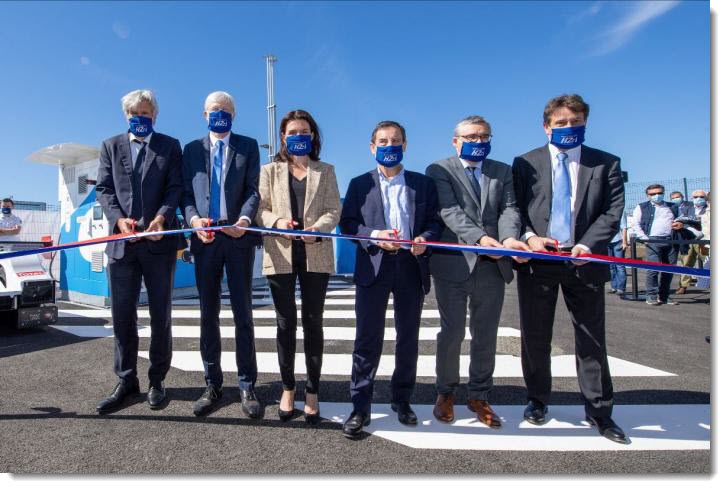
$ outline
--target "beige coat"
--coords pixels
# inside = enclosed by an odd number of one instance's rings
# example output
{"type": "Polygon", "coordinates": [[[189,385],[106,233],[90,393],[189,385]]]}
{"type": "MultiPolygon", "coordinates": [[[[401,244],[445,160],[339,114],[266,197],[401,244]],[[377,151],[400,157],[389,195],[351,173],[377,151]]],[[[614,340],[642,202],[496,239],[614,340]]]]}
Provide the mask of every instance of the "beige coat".
{"type": "MultiPolygon", "coordinates": [[[[321,232],[333,232],[339,221],[341,206],[334,166],[321,161],[310,161],[308,167],[303,223],[304,228],[314,226],[321,232]]],[[[260,194],[260,203],[256,220],[266,227],[274,227],[278,219],[292,219],[289,185],[289,175],[288,164],[284,162],[272,162],[261,167],[259,190],[260,194]]],[[[273,236],[264,236],[263,275],[292,273],[292,248],[291,241],[283,237],[273,236]]],[[[323,239],[319,242],[305,243],[308,272],[335,273],[333,244],[331,239],[323,239]]]]}

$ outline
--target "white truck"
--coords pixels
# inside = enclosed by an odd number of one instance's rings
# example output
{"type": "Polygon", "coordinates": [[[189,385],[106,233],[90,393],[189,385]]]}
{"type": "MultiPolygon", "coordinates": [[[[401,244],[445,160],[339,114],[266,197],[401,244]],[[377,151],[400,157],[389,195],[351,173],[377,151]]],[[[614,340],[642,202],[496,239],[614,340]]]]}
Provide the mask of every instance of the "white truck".
{"type": "Polygon", "coordinates": [[[13,327],[19,329],[25,329],[53,324],[57,322],[58,310],[55,304],[55,282],[42,265],[41,255],[33,255],[17,257],[12,259],[2,259],[2,253],[6,252],[43,247],[43,242],[0,242],[0,327],[13,327]]]}

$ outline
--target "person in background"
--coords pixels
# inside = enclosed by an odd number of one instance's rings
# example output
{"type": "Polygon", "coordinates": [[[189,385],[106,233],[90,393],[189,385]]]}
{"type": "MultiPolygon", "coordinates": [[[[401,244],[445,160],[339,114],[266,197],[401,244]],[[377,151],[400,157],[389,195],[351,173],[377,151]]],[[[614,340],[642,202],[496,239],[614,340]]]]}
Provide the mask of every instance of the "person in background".
{"type": "MultiPolygon", "coordinates": [[[[692,192],[692,210],[690,216],[693,227],[702,227],[701,222],[702,217],[709,209],[707,195],[704,190],[699,189],[692,192]]],[[[696,264],[697,260],[703,261],[705,256],[701,251],[702,247],[699,245],[689,245],[687,253],[679,255],[683,266],[692,267],[696,264]]],[[[681,275],[680,279],[679,286],[675,293],[679,295],[685,294],[688,287],[691,286],[693,279],[691,275],[681,275]]]]}
{"type": "MultiPolygon", "coordinates": [[[[307,375],[304,412],[306,423],[317,424],[320,419],[318,397],[323,355],[323,312],[329,276],[334,272],[333,240],[311,237],[275,236],[271,235],[264,238],[263,274],[267,276],[277,316],[277,352],[283,387],[278,413],[279,419],[286,421],[294,416],[296,331],[297,327],[296,284],[299,279],[301,299],[301,319],[304,336],[304,350],[307,375]]],[[[264,226],[270,228],[303,230],[328,233],[334,230],[339,220],[341,206],[334,166],[320,160],[321,136],[317,123],[309,113],[303,110],[295,110],[286,114],[280,124],[280,150],[275,156],[273,162],[262,167],[260,177],[260,203],[256,219],[264,226]]]]}
{"type": "Polygon", "coordinates": [[[694,206],[692,202],[684,199],[682,193],[678,191],[674,191],[670,193],[670,201],[678,206],[679,218],[694,218],[695,216],[694,206]]]}
{"type": "MultiPolygon", "coordinates": [[[[679,214],[679,206],[671,202],[664,201],[664,186],[660,184],[651,184],[646,189],[647,201],[641,203],[634,208],[632,229],[635,238],[644,241],[653,239],[660,240],[671,240],[673,231],[683,229],[684,223],[676,221],[679,214]]],[[[664,304],[673,305],[679,304],[669,298],[671,282],[673,275],[669,273],[663,273],[647,269],[646,278],[647,297],[646,304],[655,306],[664,304]]],[[[672,242],[645,242],[646,248],[646,257],[648,261],[672,264],[677,263],[677,250],[672,242]]]]}
{"type": "MultiPolygon", "coordinates": [[[[626,213],[623,213],[619,228],[619,232],[617,232],[608,245],[608,255],[621,258],[625,256],[628,245],[627,218],[626,213]]],[[[627,279],[626,268],[622,265],[610,264],[610,270],[611,278],[609,292],[614,294],[623,295],[626,288],[626,277],[627,279]]]]}
{"type": "Polygon", "coordinates": [[[14,201],[10,198],[4,198],[2,201],[2,214],[0,214],[0,241],[20,241],[19,235],[22,227],[22,219],[13,213],[14,201]]]}

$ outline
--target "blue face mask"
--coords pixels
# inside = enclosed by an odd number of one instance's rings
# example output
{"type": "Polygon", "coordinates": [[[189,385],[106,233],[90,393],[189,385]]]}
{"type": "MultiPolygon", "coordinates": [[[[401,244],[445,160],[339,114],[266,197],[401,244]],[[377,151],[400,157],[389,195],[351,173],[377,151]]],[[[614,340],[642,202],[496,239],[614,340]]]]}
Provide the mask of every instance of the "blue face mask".
{"type": "Polygon", "coordinates": [[[292,155],[299,156],[303,156],[309,154],[312,149],[312,136],[308,134],[300,134],[298,135],[287,136],[285,140],[285,144],[287,148],[287,152],[292,155]]]}
{"type": "Polygon", "coordinates": [[[682,198],[672,198],[672,202],[678,205],[682,203],[682,198]]]}
{"type": "Polygon", "coordinates": [[[693,200],[694,205],[700,207],[705,206],[706,204],[706,199],[703,197],[694,197],[693,200]]]}
{"type": "Polygon", "coordinates": [[[650,195],[650,201],[655,204],[660,203],[664,201],[664,196],[665,195],[661,194],[650,195]]]}
{"type": "Polygon", "coordinates": [[[393,167],[401,163],[403,158],[403,145],[398,145],[396,146],[378,146],[376,150],[376,161],[380,164],[388,168],[393,167]]]}
{"type": "Polygon", "coordinates": [[[141,116],[132,116],[129,120],[129,129],[131,133],[137,137],[145,137],[149,135],[153,130],[152,123],[153,123],[152,119],[147,117],[141,116]]]}
{"type": "Polygon", "coordinates": [[[232,126],[232,114],[222,110],[217,111],[209,112],[208,117],[208,127],[210,131],[217,133],[225,133],[230,131],[232,126]]]}
{"type": "Polygon", "coordinates": [[[491,148],[491,142],[463,142],[460,154],[460,158],[467,161],[476,162],[480,162],[484,160],[490,152],[491,148]]]}
{"type": "Polygon", "coordinates": [[[552,128],[551,139],[551,144],[561,149],[569,149],[574,148],[580,145],[584,142],[585,125],[561,128],[552,128]]]}
{"type": "Polygon", "coordinates": [[[2,213],[6,215],[7,215],[11,214],[12,210],[11,208],[7,207],[3,207],[2,209],[2,213]]]}

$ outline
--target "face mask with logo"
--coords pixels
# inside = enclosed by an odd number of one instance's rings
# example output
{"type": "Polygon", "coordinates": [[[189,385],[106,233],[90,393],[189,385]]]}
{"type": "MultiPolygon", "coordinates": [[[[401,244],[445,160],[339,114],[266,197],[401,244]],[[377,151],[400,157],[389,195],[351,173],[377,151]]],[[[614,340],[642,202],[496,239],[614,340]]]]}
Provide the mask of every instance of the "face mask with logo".
{"type": "Polygon", "coordinates": [[[561,149],[569,149],[574,148],[580,145],[584,142],[585,125],[580,126],[557,128],[552,128],[551,131],[552,131],[550,139],[551,144],[561,149]]]}
{"type": "Polygon", "coordinates": [[[378,146],[376,150],[376,161],[380,164],[388,168],[393,167],[401,163],[403,158],[403,145],[398,145],[396,146],[378,146]]]}
{"type": "Polygon", "coordinates": [[[8,207],[3,207],[2,210],[2,214],[6,215],[10,215],[12,213],[12,209],[8,207]]]}
{"type": "Polygon", "coordinates": [[[672,202],[678,205],[682,203],[682,198],[672,198],[672,202]]]}
{"type": "Polygon", "coordinates": [[[152,125],[152,119],[147,117],[141,116],[132,116],[129,120],[129,129],[131,133],[137,137],[145,137],[149,135],[153,130],[152,125]]]}
{"type": "Polygon", "coordinates": [[[706,205],[706,199],[703,197],[694,197],[693,200],[694,205],[700,207],[702,207],[706,205]]]}
{"type": "Polygon", "coordinates": [[[312,136],[308,134],[299,134],[297,135],[287,136],[285,139],[285,144],[287,148],[287,152],[292,155],[299,156],[303,156],[309,154],[312,149],[312,136]]]}
{"type": "Polygon", "coordinates": [[[484,160],[490,152],[491,148],[491,142],[463,142],[460,153],[460,158],[467,161],[476,162],[480,162],[484,160]]]}
{"type": "Polygon", "coordinates": [[[232,114],[222,110],[217,111],[209,112],[208,117],[208,127],[210,131],[217,133],[225,133],[230,131],[232,126],[232,114]]]}
{"type": "Polygon", "coordinates": [[[660,203],[664,201],[664,195],[662,194],[656,194],[654,195],[650,195],[650,200],[651,202],[656,204],[660,203]]]}

